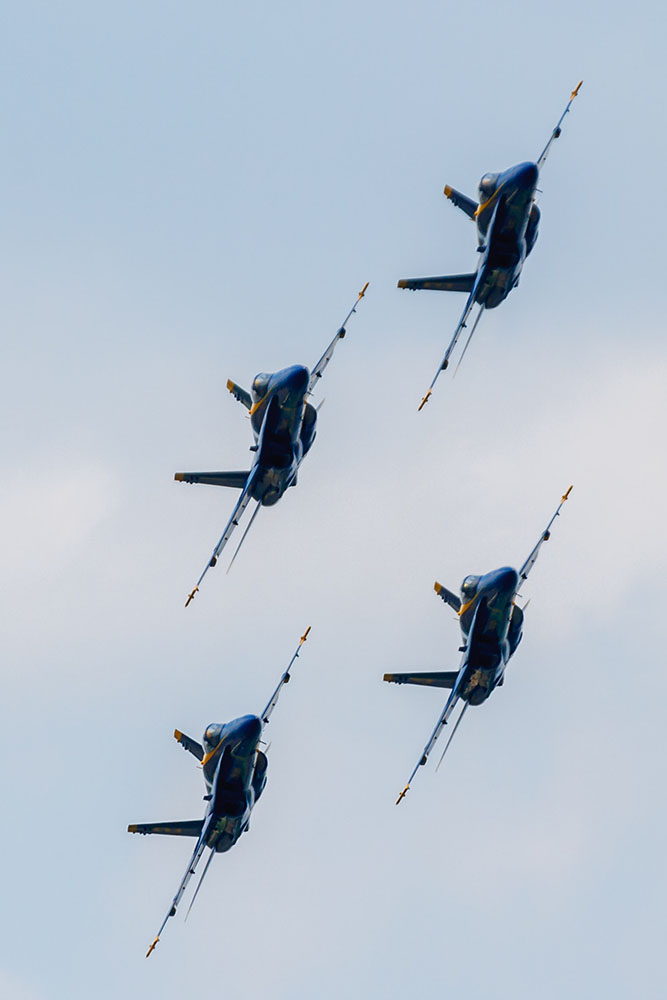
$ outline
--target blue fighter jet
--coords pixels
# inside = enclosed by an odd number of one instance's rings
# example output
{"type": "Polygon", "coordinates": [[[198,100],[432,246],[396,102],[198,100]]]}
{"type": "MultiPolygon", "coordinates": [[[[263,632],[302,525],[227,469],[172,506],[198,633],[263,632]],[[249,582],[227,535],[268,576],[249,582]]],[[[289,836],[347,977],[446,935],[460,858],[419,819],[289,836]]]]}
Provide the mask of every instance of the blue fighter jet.
{"type": "Polygon", "coordinates": [[[476,303],[480,307],[457,366],[457,370],[466,352],[483,311],[497,307],[518,284],[525,259],[531,252],[537,239],[540,213],[535,201],[539,176],[553,142],[560,136],[562,124],[583,81],[575,88],[565,109],[537,161],[520,163],[503,172],[485,174],[479,183],[479,203],[447,185],[444,189],[445,196],[471,219],[476,221],[479,259],[476,272],[466,274],[399,280],[398,287],[412,290],[427,289],[468,293],[467,302],[446,353],[420,405],[421,410],[429,398],[440,372],[448,368],[450,357],[476,303]]]}
{"type": "Polygon", "coordinates": [[[255,442],[249,449],[256,454],[250,471],[175,473],[175,481],[238,488],[241,493],[226,527],[197,583],[188,596],[185,607],[193,600],[208,569],[214,566],[251,500],[256,500],[256,507],[230,564],[230,569],[261,506],[273,506],[289,488],[296,485],[299,467],[312,445],[316,434],[317,410],[308,400],[332,357],[336,345],[346,334],[346,325],[366,291],[367,282],[325,352],[311,371],[301,365],[295,365],[272,374],[262,373],[255,375],[250,393],[229,379],[227,389],[248,410],[255,442]]]}
{"type": "Polygon", "coordinates": [[[537,543],[519,571],[506,566],[481,576],[469,575],[462,581],[460,598],[437,582],[433,585],[436,592],[458,615],[462,634],[462,660],[458,671],[393,674],[384,674],[384,680],[392,683],[421,685],[451,689],[451,693],[429,740],[396,804],[404,798],[419,767],[425,765],[437,740],[459,701],[463,701],[463,707],[440,759],[439,766],[469,705],[479,705],[487,699],[495,688],[503,685],[506,666],[522,639],[524,614],[516,603],[518,593],[535,563],[542,544],[549,539],[552,527],[572,489],[570,485],[537,543]]]}
{"type": "Polygon", "coordinates": [[[146,957],[152,953],[169,918],[174,916],[181,899],[206,849],[211,851],[190,904],[189,913],[215,854],[229,851],[249,827],[251,813],[266,784],[268,763],[266,753],[259,748],[264,727],[269,721],[283,687],[290,679],[290,671],[310,631],[308,627],[261,716],[246,715],[227,723],[209,725],[204,732],[201,744],[176,729],[174,738],[201,763],[206,790],[205,799],[207,806],[203,820],[135,824],[128,826],[128,833],[157,834],[197,838],[196,846],[168,913],[148,951],[146,957]]]}

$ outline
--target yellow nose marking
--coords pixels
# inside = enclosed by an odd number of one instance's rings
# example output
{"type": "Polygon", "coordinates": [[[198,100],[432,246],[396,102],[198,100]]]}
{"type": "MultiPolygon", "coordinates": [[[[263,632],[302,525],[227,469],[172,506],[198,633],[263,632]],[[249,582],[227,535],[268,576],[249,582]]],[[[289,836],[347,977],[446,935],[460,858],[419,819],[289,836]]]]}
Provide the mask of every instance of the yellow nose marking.
{"type": "Polygon", "coordinates": [[[266,395],[252,405],[249,411],[249,415],[252,416],[259,408],[263,404],[267,397],[266,395]]]}
{"type": "Polygon", "coordinates": [[[504,181],[486,202],[482,203],[478,207],[475,211],[474,216],[476,218],[488,207],[492,205],[504,186],[504,181]]]}
{"type": "Polygon", "coordinates": [[[461,616],[471,607],[479,595],[475,594],[473,598],[459,609],[458,615],[461,616]]]}
{"type": "Polygon", "coordinates": [[[202,767],[213,757],[220,747],[223,741],[222,738],[213,750],[212,750],[204,756],[201,762],[202,767]]]}

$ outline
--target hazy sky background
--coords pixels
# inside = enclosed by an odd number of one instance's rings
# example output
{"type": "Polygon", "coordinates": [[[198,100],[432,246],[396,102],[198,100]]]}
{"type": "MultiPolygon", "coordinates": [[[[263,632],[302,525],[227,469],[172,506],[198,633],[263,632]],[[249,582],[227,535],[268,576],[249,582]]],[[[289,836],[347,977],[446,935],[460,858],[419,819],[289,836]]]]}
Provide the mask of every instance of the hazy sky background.
{"type": "Polygon", "coordinates": [[[227,995],[295,1000],[442,995],[503,1000],[662,997],[665,882],[665,438],[667,365],[663,319],[664,11],[661,4],[395,3],[29,2],[3,4],[0,48],[3,155],[2,538],[2,913],[0,995],[23,1000],[69,1000],[227,995]],[[174,484],[175,470],[246,467],[252,435],[244,411],[224,389],[229,376],[248,388],[255,372],[316,361],[366,279],[372,285],[317,392],[327,402],[297,489],[259,517],[231,576],[212,571],[188,612],[182,606],[233,508],[233,492],[174,484]],[[440,692],[382,685],[384,670],[456,668],[458,623],[432,592],[434,579],[456,589],[464,575],[524,560],[570,481],[576,487],[529,581],[525,639],[499,692],[465,717],[445,768],[422,768],[400,810],[393,805],[443,705],[440,692]],[[585,82],[541,179],[542,233],[516,293],[483,320],[458,378],[442,377],[426,411],[416,410],[462,309],[462,296],[398,292],[396,278],[473,270],[475,230],[441,195],[446,182],[474,196],[480,175],[539,155],[575,83],[585,82]],[[270,779],[249,831],[229,855],[216,859],[188,923],[173,919],[150,963],[143,959],[187,864],[191,841],[128,836],[127,823],[202,816],[202,775],[171,738],[175,726],[199,739],[205,725],[262,708],[304,627],[312,635],[271,723],[270,779]]]}

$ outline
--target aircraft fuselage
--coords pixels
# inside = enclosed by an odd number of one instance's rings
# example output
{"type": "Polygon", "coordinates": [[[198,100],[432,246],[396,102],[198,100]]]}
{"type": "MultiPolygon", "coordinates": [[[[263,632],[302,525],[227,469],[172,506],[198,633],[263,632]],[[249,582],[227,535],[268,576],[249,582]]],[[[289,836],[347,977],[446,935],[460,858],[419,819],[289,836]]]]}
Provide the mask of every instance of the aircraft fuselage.
{"type": "MultiPolygon", "coordinates": [[[[212,726],[207,729],[207,735],[212,730],[219,730],[219,739],[214,747],[207,752],[202,762],[204,780],[209,798],[204,824],[207,846],[218,852],[225,852],[233,846],[248,827],[252,809],[262,793],[266,782],[267,759],[264,753],[257,748],[262,731],[262,722],[257,716],[247,715],[218,727],[212,726]]],[[[204,747],[210,746],[205,733],[204,747]]]]}
{"type": "Polygon", "coordinates": [[[537,238],[540,213],[533,201],[539,173],[536,163],[526,162],[517,165],[497,175],[494,187],[484,187],[484,177],[480,186],[480,209],[477,218],[479,252],[484,254],[480,268],[481,274],[475,300],[487,309],[496,308],[518,283],[524,261],[532,249],[537,238]]]}
{"type": "Polygon", "coordinates": [[[251,422],[257,455],[251,496],[265,506],[273,505],[280,499],[288,487],[295,485],[299,464],[310,449],[315,438],[317,417],[316,409],[305,400],[311,375],[305,366],[295,365],[270,375],[257,375],[253,383],[252,392],[254,403],[251,413],[251,422]]]}
{"type": "Polygon", "coordinates": [[[479,704],[486,700],[494,689],[503,682],[505,666],[521,641],[523,614],[514,604],[519,580],[516,570],[505,566],[479,578],[474,595],[467,599],[463,592],[460,622],[464,645],[464,660],[461,668],[464,672],[460,687],[460,697],[471,704],[479,704]]]}

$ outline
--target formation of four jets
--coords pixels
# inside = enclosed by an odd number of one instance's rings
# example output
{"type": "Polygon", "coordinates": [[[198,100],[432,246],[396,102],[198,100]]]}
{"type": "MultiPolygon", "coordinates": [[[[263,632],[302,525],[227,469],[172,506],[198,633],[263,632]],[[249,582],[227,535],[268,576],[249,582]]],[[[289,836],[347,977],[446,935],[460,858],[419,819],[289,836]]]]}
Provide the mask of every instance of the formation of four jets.
{"type": "MultiPolygon", "coordinates": [[[[299,364],[271,374],[257,374],[249,392],[230,380],[226,387],[248,411],[254,438],[252,467],[245,471],[176,473],[176,481],[230,487],[241,491],[225,530],[185,604],[190,605],[209,569],[213,568],[251,501],[257,503],[230,564],[230,568],[261,507],[274,505],[297,480],[300,465],[314,442],[318,413],[310,399],[369,284],[365,284],[327,349],[311,371],[299,364]]],[[[469,274],[399,280],[398,287],[466,292],[469,296],[452,339],[419,409],[428,401],[440,372],[445,370],[476,303],[479,308],[459,361],[463,358],[484,310],[497,307],[518,284],[522,268],[537,239],[540,214],[535,199],[540,171],[581,86],[579,82],[537,162],[522,163],[503,172],[482,176],[478,203],[447,185],[443,193],[477,225],[479,260],[477,270],[469,274]]],[[[462,708],[438,764],[438,768],[469,705],[482,704],[504,681],[505,667],[522,639],[524,613],[515,601],[572,489],[571,485],[521,569],[503,567],[480,576],[465,576],[459,596],[436,582],[434,591],[458,615],[462,636],[462,661],[457,671],[384,674],[385,682],[448,688],[450,693],[436,726],[396,803],[402,802],[420,765],[424,765],[460,701],[462,708]]],[[[207,847],[211,851],[191,902],[195,899],[214,855],[229,850],[249,827],[251,812],[266,783],[268,763],[261,736],[311,628],[307,629],[263,712],[206,728],[201,744],[177,730],[174,738],[200,762],[206,787],[204,819],[179,822],[133,824],[127,828],[133,833],[196,837],[196,845],[182,881],[147,956],[153,951],[168,920],[173,915],[207,847]]]]}

